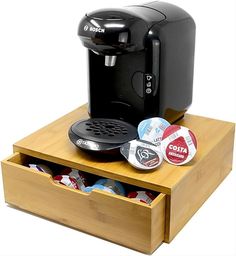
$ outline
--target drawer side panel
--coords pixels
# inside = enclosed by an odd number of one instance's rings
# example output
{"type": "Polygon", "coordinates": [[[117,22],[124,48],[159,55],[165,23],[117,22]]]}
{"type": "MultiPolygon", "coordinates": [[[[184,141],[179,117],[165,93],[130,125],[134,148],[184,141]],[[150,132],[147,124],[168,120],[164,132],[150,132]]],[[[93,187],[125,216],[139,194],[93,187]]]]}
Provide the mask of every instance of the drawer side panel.
{"type": "Polygon", "coordinates": [[[183,227],[187,222],[201,206],[214,191],[227,175],[228,175],[232,168],[233,149],[234,141],[234,125],[232,125],[232,128],[214,148],[210,151],[208,155],[204,155],[199,163],[194,167],[189,175],[179,183],[171,193],[170,202],[170,215],[169,226],[165,236],[165,241],[170,242],[183,227]]]}

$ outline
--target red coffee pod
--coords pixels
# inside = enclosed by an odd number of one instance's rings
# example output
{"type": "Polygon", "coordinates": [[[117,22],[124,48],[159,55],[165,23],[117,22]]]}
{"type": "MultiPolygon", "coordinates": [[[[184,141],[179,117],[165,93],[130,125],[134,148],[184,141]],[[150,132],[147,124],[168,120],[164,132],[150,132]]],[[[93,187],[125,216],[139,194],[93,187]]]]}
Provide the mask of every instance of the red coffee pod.
{"type": "Polygon", "coordinates": [[[83,191],[85,188],[86,187],[89,185],[88,182],[86,175],[86,174],[79,170],[67,167],[67,168],[64,169],[61,173],[61,175],[67,175],[75,179],[76,179],[77,184],[79,188],[79,189],[83,191]]]}
{"type": "Polygon", "coordinates": [[[182,165],[188,163],[193,158],[196,153],[197,149],[197,143],[196,138],[192,131],[185,127],[177,125],[172,125],[168,127],[167,127],[163,134],[162,140],[161,143],[161,150],[163,154],[164,159],[168,162],[175,165],[182,165]]]}
{"type": "Polygon", "coordinates": [[[55,183],[61,184],[69,187],[75,189],[79,189],[78,184],[77,186],[77,182],[75,178],[71,177],[68,175],[58,175],[53,178],[55,183]]]}
{"type": "Polygon", "coordinates": [[[133,191],[129,193],[128,194],[127,198],[133,199],[137,201],[142,202],[147,204],[151,204],[151,202],[157,197],[155,196],[150,192],[146,191],[133,191]]]}

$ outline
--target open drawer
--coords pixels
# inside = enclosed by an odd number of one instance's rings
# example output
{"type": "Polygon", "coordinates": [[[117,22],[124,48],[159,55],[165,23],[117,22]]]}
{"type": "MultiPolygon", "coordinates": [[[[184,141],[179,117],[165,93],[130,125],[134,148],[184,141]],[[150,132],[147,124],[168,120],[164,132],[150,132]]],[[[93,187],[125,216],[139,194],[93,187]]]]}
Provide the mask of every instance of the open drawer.
{"type": "Polygon", "coordinates": [[[151,253],[161,244],[164,239],[165,225],[165,195],[160,193],[150,205],[138,202],[122,196],[112,194],[102,191],[95,190],[90,193],[87,193],[54,183],[52,177],[48,174],[37,172],[23,165],[25,159],[31,157],[20,153],[16,153],[2,162],[2,168],[4,187],[5,201],[10,204],[25,210],[83,231],[126,246],[145,253],[151,253]]]}

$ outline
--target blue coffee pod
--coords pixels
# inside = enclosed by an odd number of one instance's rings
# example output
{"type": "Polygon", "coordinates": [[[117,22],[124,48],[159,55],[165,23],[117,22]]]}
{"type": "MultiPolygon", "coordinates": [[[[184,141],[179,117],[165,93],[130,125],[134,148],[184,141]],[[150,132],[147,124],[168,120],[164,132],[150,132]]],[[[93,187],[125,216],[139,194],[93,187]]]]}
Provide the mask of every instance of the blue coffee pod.
{"type": "Polygon", "coordinates": [[[116,193],[111,189],[102,185],[96,184],[95,185],[86,187],[83,191],[89,193],[94,190],[95,190],[95,189],[104,191],[114,194],[116,193]]]}
{"type": "Polygon", "coordinates": [[[104,186],[112,190],[116,194],[120,195],[125,196],[125,191],[124,187],[120,182],[110,179],[99,179],[95,184],[103,185],[104,186]]]}
{"type": "Polygon", "coordinates": [[[160,146],[162,137],[165,130],[169,125],[170,127],[170,123],[164,119],[159,117],[153,117],[155,118],[151,118],[141,121],[138,126],[138,134],[140,139],[143,140],[150,142],[157,146],[160,146]]]}

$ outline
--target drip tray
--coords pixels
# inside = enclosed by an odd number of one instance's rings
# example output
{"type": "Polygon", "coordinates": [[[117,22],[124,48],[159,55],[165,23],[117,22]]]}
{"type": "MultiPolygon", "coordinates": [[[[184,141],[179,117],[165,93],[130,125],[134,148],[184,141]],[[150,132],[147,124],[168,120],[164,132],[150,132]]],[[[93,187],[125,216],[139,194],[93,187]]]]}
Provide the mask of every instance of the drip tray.
{"type": "Polygon", "coordinates": [[[93,118],[85,120],[81,120],[73,124],[70,129],[68,134],[70,139],[75,145],[81,149],[85,150],[101,152],[107,152],[112,150],[119,149],[121,145],[127,142],[137,138],[137,129],[132,125],[126,122],[119,120],[115,119],[99,118],[93,118]]]}

